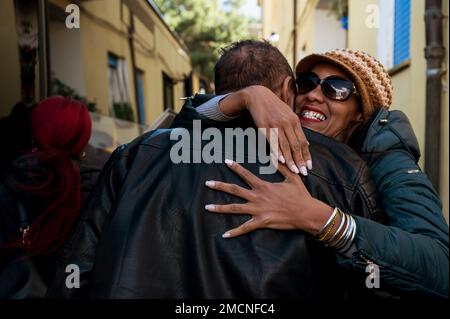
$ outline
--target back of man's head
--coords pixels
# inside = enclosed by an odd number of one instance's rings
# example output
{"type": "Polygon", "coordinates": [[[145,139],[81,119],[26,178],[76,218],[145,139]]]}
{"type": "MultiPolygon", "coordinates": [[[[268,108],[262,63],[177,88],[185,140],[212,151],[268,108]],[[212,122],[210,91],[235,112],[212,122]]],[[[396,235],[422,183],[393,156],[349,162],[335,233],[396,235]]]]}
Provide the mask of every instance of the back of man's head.
{"type": "MultiPolygon", "coordinates": [[[[282,87],[284,80],[289,76],[294,78],[294,74],[286,59],[278,49],[266,41],[244,40],[232,44],[222,50],[223,52],[215,67],[215,84],[216,94],[223,94],[235,91],[253,85],[261,85],[270,89],[275,93],[279,92],[282,87]]],[[[290,88],[295,95],[296,89],[294,81],[291,81],[290,88]]]]}

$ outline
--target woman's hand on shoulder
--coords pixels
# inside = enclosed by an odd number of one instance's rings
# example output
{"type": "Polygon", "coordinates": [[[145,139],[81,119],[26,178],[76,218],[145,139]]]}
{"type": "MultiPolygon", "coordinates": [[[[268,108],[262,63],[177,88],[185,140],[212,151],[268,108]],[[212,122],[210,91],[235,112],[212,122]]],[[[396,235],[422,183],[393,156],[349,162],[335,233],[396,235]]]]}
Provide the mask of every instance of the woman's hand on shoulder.
{"type": "Polygon", "coordinates": [[[316,235],[323,226],[333,210],[330,206],[312,197],[304,185],[299,175],[292,173],[284,164],[277,167],[286,180],[279,183],[271,183],[262,180],[234,161],[227,160],[226,163],[230,169],[240,176],[250,187],[249,189],[233,184],[216,181],[209,181],[205,183],[207,187],[245,199],[248,202],[241,204],[232,204],[220,205],[212,204],[206,205],[205,209],[211,212],[229,214],[247,214],[253,217],[238,227],[223,233],[224,238],[239,236],[261,228],[267,228],[283,230],[298,229],[316,235]]]}
{"type": "Polygon", "coordinates": [[[306,176],[307,170],[312,168],[312,162],[309,150],[309,144],[303,132],[299,118],[288,104],[284,103],[280,98],[269,89],[263,86],[255,85],[243,89],[232,94],[223,99],[219,104],[220,109],[225,115],[234,116],[240,113],[243,109],[247,109],[250,113],[255,123],[258,128],[264,128],[263,132],[270,143],[270,132],[269,128],[278,128],[278,157],[280,162],[287,165],[291,171],[297,174],[301,173],[306,176]]]}

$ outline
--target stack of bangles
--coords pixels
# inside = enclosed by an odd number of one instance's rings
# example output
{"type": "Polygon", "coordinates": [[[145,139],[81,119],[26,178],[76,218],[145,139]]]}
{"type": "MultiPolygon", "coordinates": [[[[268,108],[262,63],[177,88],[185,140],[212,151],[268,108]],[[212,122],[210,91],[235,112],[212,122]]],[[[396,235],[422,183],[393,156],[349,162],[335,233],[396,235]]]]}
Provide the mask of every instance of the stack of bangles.
{"type": "Polygon", "coordinates": [[[321,231],[316,235],[316,239],[321,242],[326,246],[329,246],[337,250],[344,252],[350,247],[352,243],[355,236],[356,230],[356,223],[354,219],[351,215],[343,213],[340,209],[336,207],[328,220],[325,224],[321,231]],[[339,215],[340,215],[341,219],[339,225],[335,231],[333,231],[335,225],[339,215]]]}

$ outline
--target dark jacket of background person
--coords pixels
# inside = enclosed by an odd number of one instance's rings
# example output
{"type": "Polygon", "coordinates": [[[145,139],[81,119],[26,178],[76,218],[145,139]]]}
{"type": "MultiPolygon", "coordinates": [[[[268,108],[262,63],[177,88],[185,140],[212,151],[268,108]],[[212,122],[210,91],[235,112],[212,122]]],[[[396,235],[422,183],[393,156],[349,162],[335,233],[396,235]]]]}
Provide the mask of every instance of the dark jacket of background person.
{"type": "Polygon", "coordinates": [[[21,102],[18,102],[13,108],[9,115],[0,119],[0,142],[2,145],[2,153],[0,157],[0,175],[3,175],[11,162],[13,160],[19,155],[20,151],[31,148],[32,141],[31,130],[29,123],[29,116],[30,110],[35,106],[28,106],[21,102]]]}
{"type": "MultiPolygon", "coordinates": [[[[214,178],[243,185],[242,181],[223,164],[172,164],[169,154],[171,146],[176,142],[169,139],[171,129],[162,129],[148,133],[129,144],[118,148],[107,163],[91,196],[87,207],[62,250],[55,279],[47,296],[61,298],[80,297],[103,298],[228,298],[294,297],[311,298],[345,296],[348,284],[341,269],[337,269],[334,255],[301,231],[283,231],[263,230],[231,240],[221,238],[223,231],[241,223],[249,217],[235,215],[219,216],[206,212],[203,207],[209,203],[224,203],[237,200],[230,195],[210,190],[204,186],[205,181],[214,178]],[[81,289],[68,289],[65,284],[67,276],[65,269],[68,264],[79,265],[81,273],[81,289]]],[[[305,183],[312,194],[346,210],[370,218],[379,219],[375,193],[365,164],[349,147],[337,143],[333,140],[307,131],[315,166],[305,183]]],[[[202,129],[213,126],[236,127],[248,122],[217,123],[198,115],[189,99],[172,126],[191,127],[193,119],[202,119],[202,129]]],[[[244,163],[245,167],[268,181],[282,181],[280,173],[268,175],[259,175],[258,164],[244,163]]],[[[364,277],[359,284],[364,285],[364,277]]]]}
{"type": "MultiPolygon", "coordinates": [[[[26,186],[31,184],[40,185],[49,180],[49,176],[57,174],[54,169],[54,161],[47,161],[41,155],[37,147],[32,152],[30,112],[34,108],[27,108],[19,104],[14,109],[10,116],[2,120],[0,127],[6,133],[13,136],[14,143],[9,143],[7,151],[9,158],[3,162],[0,185],[0,299],[11,298],[36,298],[45,296],[47,287],[54,277],[56,252],[48,252],[40,254],[31,254],[27,251],[18,247],[11,247],[10,243],[18,240],[21,236],[20,228],[25,224],[29,226],[34,224],[49,205],[49,197],[45,197],[41,193],[29,191],[26,186]],[[15,132],[18,130],[24,130],[24,132],[15,132]]],[[[81,159],[74,157],[70,160],[79,168],[81,197],[85,198],[93,186],[98,175],[107,159],[108,153],[86,146],[81,159]]],[[[49,100],[72,103],[70,99],[56,97],[49,100]]],[[[57,126],[49,128],[58,132],[57,126]]],[[[50,191],[57,192],[56,187],[50,191]]],[[[70,104],[68,108],[77,106],[70,104]]],[[[49,117],[49,122],[54,118],[49,117]]]]}
{"type": "MultiPolygon", "coordinates": [[[[31,258],[22,252],[16,252],[8,256],[8,260],[3,260],[0,266],[0,299],[16,299],[44,297],[48,286],[52,280],[55,270],[55,263],[56,253],[49,254],[44,256],[35,256],[31,258]]],[[[0,245],[8,242],[10,237],[17,237],[20,226],[20,209],[25,213],[29,222],[34,221],[40,210],[41,203],[32,196],[22,191],[10,182],[9,175],[15,170],[17,174],[22,174],[27,177],[40,178],[48,173],[48,169],[37,164],[31,166],[27,163],[23,165],[25,160],[29,162],[30,158],[19,157],[10,164],[9,172],[3,176],[3,180],[0,184],[0,245]],[[25,171],[23,167],[30,167],[25,171]]],[[[76,162],[80,168],[82,196],[86,197],[92,189],[103,166],[109,156],[107,152],[88,146],[85,158],[76,162]]]]}
{"type": "Polygon", "coordinates": [[[81,190],[85,198],[86,198],[96,185],[98,177],[103,167],[108,160],[111,154],[103,149],[97,148],[89,144],[88,144],[84,150],[83,157],[76,161],[80,169],[81,181],[81,190]]]}
{"type": "MultiPolygon", "coordinates": [[[[23,216],[25,216],[26,223],[32,223],[39,217],[39,213],[44,209],[45,204],[34,196],[20,189],[15,182],[16,178],[23,180],[29,178],[39,180],[44,180],[46,176],[50,173],[50,169],[39,165],[37,159],[28,155],[29,156],[20,156],[9,164],[8,172],[2,177],[0,185],[0,245],[5,245],[16,238],[20,238],[21,234],[20,232],[23,216]]],[[[0,264],[0,299],[15,299],[44,297],[48,285],[52,280],[55,269],[55,253],[31,257],[24,252],[19,250],[15,250],[2,257],[0,264]]]]}
{"type": "Polygon", "coordinates": [[[339,263],[349,268],[363,270],[370,260],[380,266],[380,289],[389,285],[402,288],[399,294],[414,296],[442,297],[449,298],[449,228],[442,214],[442,209],[439,197],[431,183],[417,164],[420,154],[418,143],[410,123],[403,112],[379,109],[356,136],[352,143],[355,149],[365,158],[380,196],[381,207],[387,216],[386,226],[363,218],[356,217],[358,231],[354,242],[357,250],[353,259],[338,258],[339,263]]]}

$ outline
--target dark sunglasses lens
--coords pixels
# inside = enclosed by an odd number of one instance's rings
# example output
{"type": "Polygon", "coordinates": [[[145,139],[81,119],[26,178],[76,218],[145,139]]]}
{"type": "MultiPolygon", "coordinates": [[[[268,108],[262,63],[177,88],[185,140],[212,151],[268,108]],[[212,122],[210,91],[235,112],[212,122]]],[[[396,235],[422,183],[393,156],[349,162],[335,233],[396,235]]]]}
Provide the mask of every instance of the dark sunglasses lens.
{"type": "Polygon", "coordinates": [[[335,77],[337,78],[330,77],[325,80],[322,84],[322,88],[325,95],[329,98],[336,100],[346,100],[351,94],[353,90],[353,83],[345,79],[335,77]]]}
{"type": "Polygon", "coordinates": [[[299,94],[305,94],[315,89],[315,88],[318,84],[318,76],[313,73],[306,72],[308,73],[303,73],[299,74],[296,80],[298,88],[299,94]]]}

